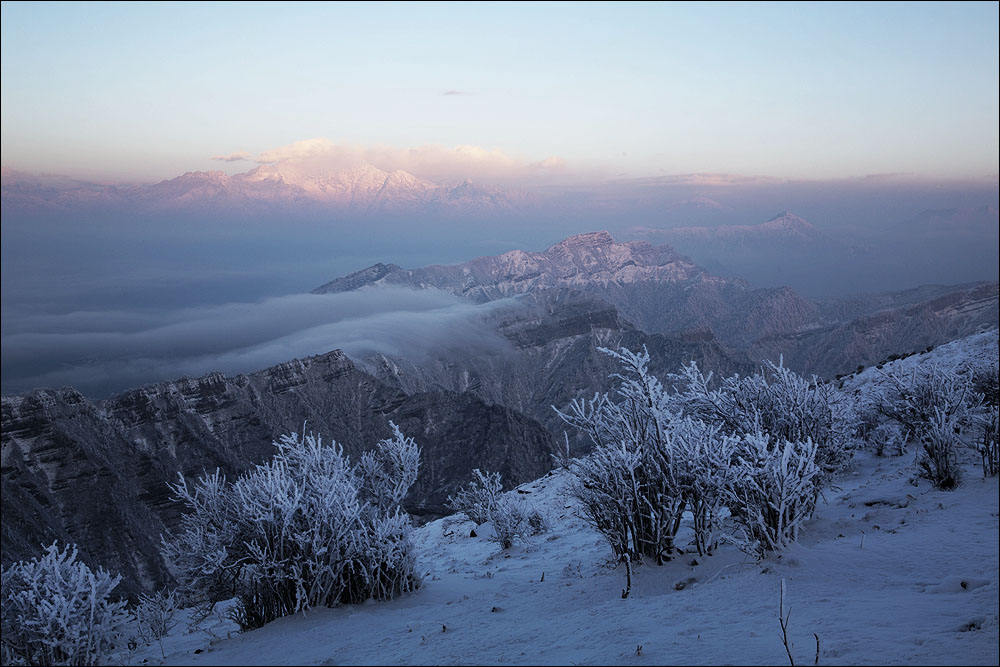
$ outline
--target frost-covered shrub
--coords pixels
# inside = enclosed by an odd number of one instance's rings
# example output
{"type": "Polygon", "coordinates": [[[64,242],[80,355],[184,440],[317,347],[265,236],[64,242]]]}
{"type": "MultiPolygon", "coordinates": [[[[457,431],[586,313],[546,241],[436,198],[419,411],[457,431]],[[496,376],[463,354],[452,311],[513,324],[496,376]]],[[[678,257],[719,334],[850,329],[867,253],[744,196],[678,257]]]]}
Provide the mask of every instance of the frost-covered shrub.
{"type": "Polygon", "coordinates": [[[818,497],[820,469],[816,461],[818,446],[809,439],[799,442],[781,441],[759,432],[744,438],[738,458],[737,480],[730,488],[733,515],[743,532],[742,548],[760,555],[770,551],[781,550],[797,540],[798,532],[803,522],[812,516],[818,497]]]}
{"type": "Polygon", "coordinates": [[[724,378],[714,390],[711,385],[712,375],[701,372],[694,361],[670,377],[679,386],[670,403],[680,412],[720,426],[726,434],[742,437],[762,432],[779,441],[802,442],[810,439],[817,447],[817,463],[825,480],[841,468],[853,455],[856,409],[832,383],[825,383],[814,376],[810,379],[803,378],[779,363],[766,362],[763,371],[744,377],[737,375],[724,378]]]}
{"type": "Polygon", "coordinates": [[[971,382],[972,376],[970,372],[958,372],[947,370],[936,364],[912,368],[909,373],[895,370],[882,374],[876,390],[879,411],[886,417],[902,426],[906,440],[920,441],[939,413],[959,426],[982,402],[982,396],[973,391],[971,382]]]}
{"type": "Polygon", "coordinates": [[[161,652],[161,656],[165,658],[162,640],[178,622],[176,616],[179,606],[175,591],[163,589],[151,595],[141,595],[133,613],[136,623],[138,638],[147,643],[157,642],[161,652]]]}
{"type": "Polygon", "coordinates": [[[975,446],[982,459],[982,466],[984,477],[996,476],[1000,470],[1000,410],[995,406],[981,414],[977,420],[978,436],[975,446]]]}
{"type": "Polygon", "coordinates": [[[985,363],[977,365],[972,369],[972,376],[971,380],[973,390],[978,393],[983,395],[985,405],[995,407],[1000,405],[1000,364],[996,361],[990,361],[985,363]]]}
{"type": "Polygon", "coordinates": [[[176,615],[179,608],[176,592],[163,589],[151,595],[141,595],[138,603],[134,609],[134,614],[139,636],[143,641],[150,642],[162,639],[177,624],[176,615]]]}
{"type": "Polygon", "coordinates": [[[935,413],[928,423],[921,425],[921,450],[917,459],[920,474],[939,488],[947,490],[956,488],[961,483],[961,470],[957,458],[961,443],[959,436],[960,428],[954,415],[949,415],[940,409],[935,409],[935,413]]]}
{"type": "Polygon", "coordinates": [[[557,411],[565,421],[588,434],[595,446],[591,455],[575,462],[571,468],[576,477],[570,493],[581,502],[585,517],[608,539],[616,556],[634,558],[642,555],[660,558],[671,555],[685,509],[692,512],[696,547],[700,554],[710,554],[719,542],[718,515],[725,505],[742,529],[744,546],[759,553],[783,548],[796,539],[800,526],[814,511],[821,482],[847,460],[854,448],[852,406],[831,386],[803,379],[780,365],[768,364],[769,371],[745,378],[725,378],[717,389],[710,386],[711,375],[705,375],[692,363],[672,377],[677,387],[670,393],[648,370],[649,354],[604,350],[622,363],[616,399],[598,393],[593,399],[572,401],[567,412],[557,411]]]}
{"type": "Polygon", "coordinates": [[[695,545],[699,555],[710,555],[718,545],[717,520],[720,510],[730,499],[729,488],[738,481],[738,469],[732,463],[740,443],[738,438],[722,434],[720,428],[687,418],[670,422],[667,435],[676,454],[677,478],[693,517],[692,524],[695,540],[695,545]]]}
{"type": "Polygon", "coordinates": [[[377,449],[354,467],[336,442],[324,446],[317,436],[284,435],[275,445],[278,451],[270,462],[257,466],[230,485],[217,471],[190,485],[183,477],[171,488],[191,511],[183,516],[180,533],[163,538],[163,554],[175,568],[184,591],[191,597],[212,602],[236,596],[239,601],[233,618],[244,628],[258,627],[276,618],[313,607],[362,602],[367,599],[389,599],[419,586],[409,537],[410,519],[397,505],[416,476],[420,448],[392,425],[394,436],[379,443],[377,449]]]}
{"type": "Polygon", "coordinates": [[[491,513],[495,510],[503,491],[499,472],[485,473],[476,468],[473,472],[475,478],[467,486],[462,488],[453,496],[449,496],[446,505],[457,512],[464,512],[475,524],[480,525],[490,520],[491,513]]]}
{"type": "Polygon", "coordinates": [[[644,504],[639,496],[640,488],[637,471],[641,464],[641,458],[638,453],[621,446],[605,445],[597,448],[585,458],[576,460],[571,469],[576,478],[570,487],[570,494],[580,502],[585,517],[608,541],[617,559],[636,556],[644,553],[635,510],[644,504]]]}
{"type": "Polygon", "coordinates": [[[54,543],[46,548],[42,556],[31,560],[18,562],[3,570],[0,596],[2,623],[2,660],[4,665],[96,665],[108,663],[113,650],[122,647],[130,618],[124,601],[112,601],[109,596],[121,579],[100,568],[93,572],[85,563],[76,560],[78,551],[74,545],[61,549],[54,543]]]}
{"type": "Polygon", "coordinates": [[[448,498],[448,505],[454,510],[463,512],[478,525],[489,522],[493,525],[494,532],[491,539],[500,544],[502,549],[509,549],[516,538],[521,538],[528,534],[537,534],[545,531],[547,526],[545,519],[535,510],[529,507],[523,499],[503,494],[501,477],[498,472],[484,473],[477,469],[473,471],[475,479],[455,495],[448,498]]]}
{"type": "Polygon", "coordinates": [[[616,352],[602,347],[601,351],[614,357],[622,364],[623,373],[615,376],[619,381],[617,403],[605,395],[597,395],[589,401],[575,400],[570,404],[568,412],[556,411],[565,421],[586,433],[596,446],[591,455],[574,463],[571,469],[578,479],[570,491],[582,504],[586,517],[609,541],[617,557],[637,558],[642,555],[654,557],[659,561],[673,553],[675,537],[680,526],[687,500],[680,476],[678,455],[669,432],[671,420],[676,416],[669,408],[669,397],[659,380],[648,372],[649,352],[633,353],[624,348],[616,352]]]}
{"type": "Polygon", "coordinates": [[[493,526],[494,533],[491,539],[499,544],[503,550],[512,547],[514,539],[523,537],[526,532],[530,530],[529,519],[531,512],[524,500],[504,495],[498,501],[490,513],[489,519],[493,526]]]}
{"type": "MultiPolygon", "coordinates": [[[[935,364],[912,369],[909,373],[897,372],[883,373],[878,389],[879,408],[882,414],[903,428],[904,438],[919,442],[921,447],[917,460],[920,473],[941,489],[953,489],[960,483],[961,471],[958,461],[959,450],[976,438],[977,425],[989,409],[983,407],[985,396],[974,390],[975,366],[949,370],[935,364]]],[[[987,456],[989,452],[987,439],[985,443],[987,456]]]]}
{"type": "Polygon", "coordinates": [[[896,423],[887,423],[883,422],[874,428],[868,435],[868,440],[871,444],[872,448],[877,456],[900,456],[904,454],[906,450],[906,442],[901,428],[896,423]]]}

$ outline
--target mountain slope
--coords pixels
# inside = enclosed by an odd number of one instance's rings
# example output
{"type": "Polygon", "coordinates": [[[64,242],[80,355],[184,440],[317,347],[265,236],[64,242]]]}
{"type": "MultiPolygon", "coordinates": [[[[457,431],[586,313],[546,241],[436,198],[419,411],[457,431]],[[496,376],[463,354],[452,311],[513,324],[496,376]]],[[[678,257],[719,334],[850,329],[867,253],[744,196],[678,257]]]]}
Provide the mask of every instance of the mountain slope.
{"type": "MultiPolygon", "coordinates": [[[[407,391],[439,389],[471,393],[492,404],[506,405],[539,421],[559,440],[567,428],[552,408],[565,409],[572,398],[591,398],[595,392],[612,392],[618,365],[598,348],[649,349],[653,370],[665,376],[692,360],[717,374],[745,373],[752,367],[729,356],[708,330],[666,335],[642,332],[622,317],[613,306],[597,296],[568,288],[540,289],[518,297],[510,306],[493,310],[487,324],[511,344],[509,348],[473,355],[445,355],[414,360],[396,356],[376,355],[364,361],[364,368],[378,377],[407,391]]],[[[575,451],[589,447],[589,441],[577,433],[571,433],[575,451]]]]}
{"type": "MultiPolygon", "coordinates": [[[[796,546],[758,562],[726,544],[709,558],[687,553],[659,567],[649,561],[635,568],[631,596],[621,599],[624,575],[605,539],[580,518],[578,505],[564,493],[571,478],[564,470],[526,484],[511,493],[548,517],[549,531],[520,539],[504,553],[491,541],[488,523],[470,537],[471,522],[459,515],[442,518],[414,531],[419,565],[427,574],[419,591],[392,601],[309,611],[221,641],[217,638],[233,628],[221,623],[186,635],[181,627],[164,641],[168,664],[560,664],[642,665],[651,664],[784,664],[788,661],[777,616],[781,589],[788,618],[789,650],[797,664],[836,664],[996,664],[1000,627],[1000,581],[998,556],[1000,497],[996,478],[982,479],[972,451],[965,451],[966,483],[955,491],[940,491],[914,476],[913,456],[879,458],[862,453],[822,496],[813,519],[806,523],[796,546]]],[[[937,360],[997,357],[996,332],[897,362],[905,366],[937,360]]],[[[159,663],[159,649],[151,645],[135,657],[159,663]]],[[[681,544],[692,535],[686,521],[679,534],[681,544]]],[[[861,386],[872,378],[864,374],[851,380],[861,386]]]]}
{"type": "Polygon", "coordinates": [[[219,468],[230,477],[271,456],[273,440],[283,433],[310,431],[340,442],[354,459],[388,434],[391,419],[423,448],[421,472],[406,502],[413,511],[440,512],[443,501],[478,468],[500,471],[509,484],[538,476],[548,470],[554,440],[537,422],[506,407],[487,404],[475,396],[438,390],[408,394],[359,370],[341,351],[293,361],[258,372],[227,378],[219,374],[140,387],[100,402],[91,402],[72,389],[36,391],[2,398],[3,562],[34,556],[39,544],[54,539],[79,543],[83,556],[125,576],[127,592],[164,585],[171,578],[158,554],[159,534],[176,526],[179,511],[166,486],[180,472],[192,477],[219,468]]]}

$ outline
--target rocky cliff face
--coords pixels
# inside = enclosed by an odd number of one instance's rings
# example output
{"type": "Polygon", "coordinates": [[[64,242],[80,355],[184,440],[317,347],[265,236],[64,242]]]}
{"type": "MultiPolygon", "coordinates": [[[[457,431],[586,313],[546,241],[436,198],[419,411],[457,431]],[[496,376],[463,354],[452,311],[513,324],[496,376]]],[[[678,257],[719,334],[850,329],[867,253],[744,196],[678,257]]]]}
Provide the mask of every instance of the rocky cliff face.
{"type": "Polygon", "coordinates": [[[102,402],[91,402],[72,389],[42,390],[2,398],[3,559],[5,563],[38,554],[38,545],[56,539],[78,543],[88,560],[123,574],[126,592],[149,590],[171,580],[158,552],[159,535],[176,526],[181,509],[171,500],[167,484],[180,472],[190,477],[218,468],[231,477],[273,454],[272,441],[282,434],[305,429],[339,441],[353,459],[389,434],[388,421],[393,420],[422,447],[421,473],[405,503],[415,512],[438,511],[449,493],[468,480],[474,467],[500,471],[509,484],[538,477],[548,469],[554,440],[539,423],[512,409],[488,403],[471,393],[459,394],[439,389],[410,394],[360,370],[338,350],[326,355],[288,362],[259,372],[227,378],[219,374],[140,387],[102,402]]]}

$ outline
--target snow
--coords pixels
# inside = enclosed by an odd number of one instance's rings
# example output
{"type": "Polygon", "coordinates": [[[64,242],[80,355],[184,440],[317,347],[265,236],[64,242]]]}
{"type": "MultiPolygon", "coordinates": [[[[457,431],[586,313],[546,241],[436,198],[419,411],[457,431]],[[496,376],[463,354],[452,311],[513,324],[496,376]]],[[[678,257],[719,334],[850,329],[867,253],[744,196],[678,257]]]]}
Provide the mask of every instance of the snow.
{"type": "MultiPolygon", "coordinates": [[[[392,601],[309,611],[240,635],[217,619],[200,631],[187,632],[183,623],[163,641],[166,661],[155,644],[131,656],[131,663],[211,665],[268,664],[788,664],[778,622],[779,591],[783,580],[792,652],[798,664],[813,664],[819,637],[820,664],[998,664],[1000,635],[998,556],[1000,501],[997,478],[983,479],[974,451],[964,452],[965,483],[955,491],[940,491],[916,476],[914,444],[904,456],[880,458],[861,451],[821,498],[815,517],[803,526],[797,544],[760,562],[727,545],[706,559],[689,552],[660,567],[649,562],[635,569],[631,597],[621,600],[625,571],[612,562],[608,542],[582,520],[565,492],[570,477],[564,469],[511,491],[548,518],[549,531],[517,542],[506,552],[489,539],[488,524],[469,537],[474,524],[460,515],[442,518],[413,531],[419,570],[427,574],[419,591],[392,601]]],[[[904,369],[933,360],[957,365],[971,356],[997,359],[996,331],[975,336],[894,362],[904,369]]],[[[876,375],[871,369],[845,380],[849,388],[864,391],[876,375]]],[[[677,537],[682,546],[692,537],[689,525],[677,537]]]]}

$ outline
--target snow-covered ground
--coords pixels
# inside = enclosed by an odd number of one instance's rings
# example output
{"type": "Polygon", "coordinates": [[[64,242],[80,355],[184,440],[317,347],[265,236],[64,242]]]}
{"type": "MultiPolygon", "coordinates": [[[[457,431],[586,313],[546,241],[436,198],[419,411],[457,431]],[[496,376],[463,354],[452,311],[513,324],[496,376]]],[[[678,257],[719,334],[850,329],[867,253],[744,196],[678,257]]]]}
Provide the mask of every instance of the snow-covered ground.
{"type": "MultiPolygon", "coordinates": [[[[427,574],[420,591],[393,601],[310,611],[243,634],[218,619],[190,632],[183,623],[164,642],[165,662],[155,644],[130,657],[133,663],[200,664],[788,664],[778,621],[779,589],[784,579],[792,652],[797,664],[813,664],[819,642],[819,664],[998,664],[1000,657],[998,558],[1000,499],[997,478],[983,479],[975,452],[966,452],[964,485],[954,491],[940,491],[916,477],[913,445],[905,456],[880,458],[859,452],[852,465],[827,492],[794,548],[759,562],[728,545],[706,559],[689,552],[660,567],[649,562],[636,569],[631,597],[621,599],[625,571],[609,561],[612,552],[603,538],[585,523],[563,493],[570,476],[563,470],[522,486],[516,492],[549,518],[549,531],[523,540],[506,552],[487,539],[488,525],[469,536],[474,525],[460,516],[442,518],[414,531],[420,567],[427,574]]],[[[996,331],[959,341],[894,363],[907,367],[934,359],[957,363],[972,356],[997,359],[996,331]]],[[[873,368],[847,380],[847,388],[861,388],[876,375],[873,368]]]]}

